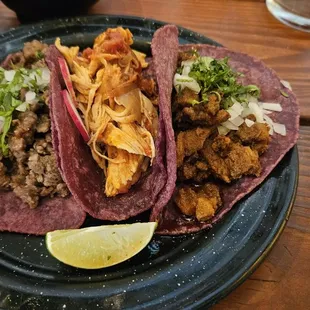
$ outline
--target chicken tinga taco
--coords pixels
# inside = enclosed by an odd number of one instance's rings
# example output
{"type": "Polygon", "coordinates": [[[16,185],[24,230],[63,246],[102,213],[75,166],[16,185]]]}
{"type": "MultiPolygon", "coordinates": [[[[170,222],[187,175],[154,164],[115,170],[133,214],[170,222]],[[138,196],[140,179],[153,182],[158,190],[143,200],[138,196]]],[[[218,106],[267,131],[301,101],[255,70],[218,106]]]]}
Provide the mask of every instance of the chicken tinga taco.
{"type": "MultiPolygon", "coordinates": [[[[133,40],[130,30],[119,27],[114,29],[108,29],[95,39],[93,46],[80,52],[80,48],[63,46],[58,38],[55,42],[55,46],[51,47],[47,59],[51,70],[52,120],[55,130],[53,135],[61,171],[70,191],[85,211],[95,218],[118,221],[134,216],[155,206],[159,198],[163,196],[168,202],[174,187],[164,188],[167,178],[167,169],[164,158],[167,146],[171,142],[165,139],[167,130],[173,133],[169,108],[171,91],[167,89],[161,90],[154,75],[152,67],[146,62],[145,55],[132,49],[133,40]]],[[[176,34],[174,43],[167,50],[169,56],[167,66],[172,69],[160,77],[172,86],[173,72],[177,59],[176,54],[178,46],[176,34]]],[[[177,28],[169,25],[166,30],[177,33],[177,28]]],[[[172,142],[172,150],[176,145],[172,142]]]]}
{"type": "Polygon", "coordinates": [[[77,206],[59,172],[54,152],[51,135],[48,99],[48,87],[50,80],[50,72],[45,62],[45,56],[48,46],[37,41],[33,41],[24,44],[23,51],[7,56],[0,68],[0,230],[36,234],[43,234],[54,229],[73,228],[80,227],[85,218],[85,213],[77,206]]]}
{"type": "Polygon", "coordinates": [[[179,47],[178,60],[174,77],[174,91],[172,99],[172,116],[177,152],[177,188],[171,201],[167,206],[152,213],[151,220],[159,220],[158,234],[177,234],[193,232],[212,227],[238,201],[260,184],[295,143],[298,137],[299,117],[299,109],[296,98],[285,82],[280,80],[273,71],[265,66],[262,62],[244,54],[230,51],[228,49],[206,45],[185,45],[179,47]]]}

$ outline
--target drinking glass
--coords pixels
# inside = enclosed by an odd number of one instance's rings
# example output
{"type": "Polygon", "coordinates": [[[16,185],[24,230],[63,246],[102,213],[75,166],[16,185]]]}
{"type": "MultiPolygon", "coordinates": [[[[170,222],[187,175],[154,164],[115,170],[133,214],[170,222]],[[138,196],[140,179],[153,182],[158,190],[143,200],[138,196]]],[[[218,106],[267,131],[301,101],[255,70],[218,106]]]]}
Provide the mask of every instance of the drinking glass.
{"type": "Polygon", "coordinates": [[[269,11],[278,19],[282,22],[292,27],[305,31],[310,32],[310,0],[266,0],[266,4],[269,11]]]}

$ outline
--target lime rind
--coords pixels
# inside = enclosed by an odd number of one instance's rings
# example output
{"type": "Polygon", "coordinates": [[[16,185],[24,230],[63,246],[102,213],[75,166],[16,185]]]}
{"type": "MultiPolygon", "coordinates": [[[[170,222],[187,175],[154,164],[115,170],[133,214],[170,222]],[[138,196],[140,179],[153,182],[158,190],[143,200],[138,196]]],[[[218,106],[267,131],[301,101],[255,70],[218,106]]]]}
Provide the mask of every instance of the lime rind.
{"type": "Polygon", "coordinates": [[[157,226],[157,222],[150,222],[146,223],[125,224],[115,225],[110,225],[91,227],[81,229],[61,230],[50,232],[46,235],[46,246],[51,255],[60,261],[70,266],[86,269],[96,269],[108,267],[118,264],[134,256],[147,246],[151,239],[157,226]]]}

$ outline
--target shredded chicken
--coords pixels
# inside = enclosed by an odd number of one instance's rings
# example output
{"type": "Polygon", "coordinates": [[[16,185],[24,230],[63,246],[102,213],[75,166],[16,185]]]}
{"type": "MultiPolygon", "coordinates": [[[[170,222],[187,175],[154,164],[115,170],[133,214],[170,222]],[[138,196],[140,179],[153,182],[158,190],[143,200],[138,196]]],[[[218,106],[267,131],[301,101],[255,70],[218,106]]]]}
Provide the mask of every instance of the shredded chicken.
{"type": "Polygon", "coordinates": [[[117,194],[126,193],[133,184],[137,182],[139,178],[142,171],[141,168],[143,163],[144,157],[140,155],[132,154],[126,151],[112,147],[108,147],[108,153],[109,157],[119,160],[124,160],[124,162],[118,163],[109,163],[108,167],[107,178],[105,188],[106,195],[109,197],[117,194]]]}
{"type": "Polygon", "coordinates": [[[157,134],[158,126],[158,113],[152,102],[157,102],[157,88],[153,79],[142,75],[142,68],[146,68],[148,64],[145,60],[145,54],[132,50],[130,46],[133,42],[131,31],[120,27],[112,29],[108,29],[97,37],[92,48],[87,48],[81,54],[78,47],[71,47],[61,46],[60,39],[56,40],[55,45],[65,58],[71,71],[71,78],[78,103],[78,107],[83,115],[82,119],[90,136],[89,144],[93,157],[104,172],[106,176],[105,192],[107,196],[114,196],[128,191],[133,184],[137,182],[147,163],[151,164],[155,156],[154,140],[157,134]],[[146,156],[151,160],[145,160],[146,156]]]}

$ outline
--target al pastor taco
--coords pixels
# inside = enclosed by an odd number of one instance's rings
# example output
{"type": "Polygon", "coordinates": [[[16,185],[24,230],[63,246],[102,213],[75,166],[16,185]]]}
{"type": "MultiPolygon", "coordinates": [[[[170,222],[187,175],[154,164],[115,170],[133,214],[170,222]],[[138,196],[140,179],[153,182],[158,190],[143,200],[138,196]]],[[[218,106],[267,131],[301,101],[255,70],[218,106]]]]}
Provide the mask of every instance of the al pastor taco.
{"type": "MultiPolygon", "coordinates": [[[[239,200],[259,186],[297,141],[299,124],[299,107],[295,96],[286,82],[280,80],[276,73],[261,61],[242,53],[234,52],[226,48],[207,45],[179,45],[178,60],[174,73],[174,91],[171,104],[177,156],[177,186],[173,197],[167,206],[162,206],[152,211],[151,220],[159,221],[157,233],[174,235],[194,232],[211,227],[223,217],[239,200]]],[[[153,53],[160,53],[160,45],[151,44],[156,49],[153,53]]],[[[163,40],[166,34],[162,34],[163,40]]]]}

